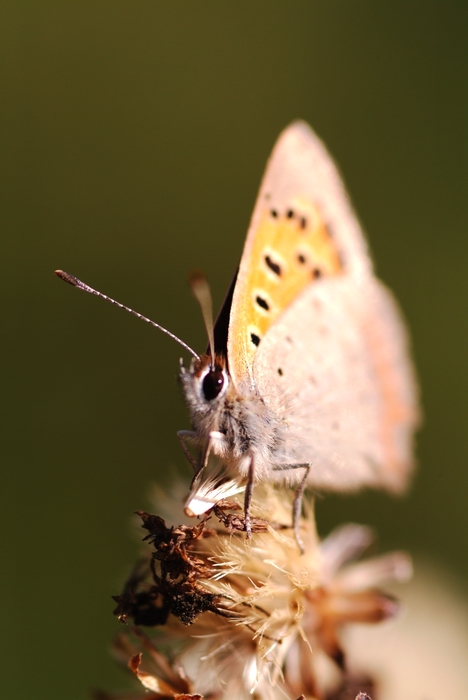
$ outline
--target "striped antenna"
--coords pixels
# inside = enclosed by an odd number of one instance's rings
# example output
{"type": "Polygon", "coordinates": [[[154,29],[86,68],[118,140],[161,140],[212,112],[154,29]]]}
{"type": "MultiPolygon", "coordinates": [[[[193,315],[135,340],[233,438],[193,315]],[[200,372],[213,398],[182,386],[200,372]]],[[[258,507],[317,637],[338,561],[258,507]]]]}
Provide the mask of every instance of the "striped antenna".
{"type": "Polygon", "coordinates": [[[94,289],[80,280],[76,277],[68,273],[61,270],[55,270],[55,274],[61,279],[71,285],[79,289],[99,297],[132,314],[141,320],[146,322],[164,333],[173,339],[189,352],[195,359],[200,359],[198,354],[184,342],[174,334],[160,325],[148,318],[102,293],[94,289]]]}

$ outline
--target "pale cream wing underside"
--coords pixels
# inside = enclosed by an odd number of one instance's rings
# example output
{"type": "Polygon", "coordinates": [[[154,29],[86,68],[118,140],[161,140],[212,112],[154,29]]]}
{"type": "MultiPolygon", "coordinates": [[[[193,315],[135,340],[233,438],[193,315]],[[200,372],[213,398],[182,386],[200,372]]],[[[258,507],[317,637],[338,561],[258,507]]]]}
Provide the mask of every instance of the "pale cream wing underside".
{"type": "Polygon", "coordinates": [[[241,261],[231,309],[228,344],[229,367],[232,380],[240,390],[253,385],[252,367],[257,349],[251,339],[262,342],[264,334],[277,317],[293,300],[298,291],[315,283],[312,276],[304,277],[305,270],[325,276],[343,273],[358,277],[371,275],[371,264],[365,242],[335,165],[322,143],[306,123],[298,121],[289,126],[280,136],[269,159],[254,210],[241,261]],[[257,278],[262,275],[259,285],[267,292],[268,311],[255,307],[257,278]],[[300,222],[306,221],[317,229],[305,232],[311,240],[301,239],[300,222]],[[297,263],[304,240],[304,254],[313,260],[302,266],[297,263]],[[274,273],[275,261],[288,271],[280,280],[274,273]],[[288,249],[291,237],[293,249],[288,249]],[[295,219],[287,219],[293,213],[295,219]]]}
{"type": "Polygon", "coordinates": [[[324,279],[309,287],[282,315],[266,335],[258,349],[254,365],[254,377],[257,388],[265,403],[276,413],[285,417],[285,443],[277,457],[279,463],[311,463],[309,483],[316,487],[334,490],[353,490],[367,485],[387,488],[398,491],[404,488],[412,463],[412,435],[418,420],[417,395],[412,366],[408,358],[406,334],[393,299],[388,291],[373,276],[343,276],[324,279]]]}

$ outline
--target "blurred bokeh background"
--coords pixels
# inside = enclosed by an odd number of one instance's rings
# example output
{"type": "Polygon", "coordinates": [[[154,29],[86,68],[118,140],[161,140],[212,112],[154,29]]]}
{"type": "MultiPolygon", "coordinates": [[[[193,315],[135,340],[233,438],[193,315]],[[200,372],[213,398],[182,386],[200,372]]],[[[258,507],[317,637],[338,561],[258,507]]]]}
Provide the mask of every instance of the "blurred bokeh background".
{"type": "Polygon", "coordinates": [[[0,3],[2,314],[2,445],[1,528],[2,672],[0,696],[9,700],[35,698],[83,700],[91,687],[116,688],[125,680],[108,655],[108,644],[118,628],[110,595],[117,593],[138,549],[129,524],[134,509],[150,507],[148,494],[155,481],[167,488],[177,473],[190,476],[174,434],[189,423],[176,383],[180,349],[167,338],[118,310],[57,281],[52,270],[61,267],[168,327],[197,349],[205,347],[203,324],[185,278],[192,267],[205,269],[218,306],[236,266],[266,159],[280,130],[297,116],[309,121],[336,157],[369,239],[379,274],[399,298],[411,330],[424,401],[425,424],[418,441],[419,468],[410,496],[398,501],[375,492],[352,498],[327,498],[318,504],[319,528],[324,532],[347,519],[376,526],[382,548],[405,548],[454,572],[466,586],[468,579],[468,428],[467,424],[468,102],[468,7],[459,2],[197,2],[12,0],[0,3]]]}

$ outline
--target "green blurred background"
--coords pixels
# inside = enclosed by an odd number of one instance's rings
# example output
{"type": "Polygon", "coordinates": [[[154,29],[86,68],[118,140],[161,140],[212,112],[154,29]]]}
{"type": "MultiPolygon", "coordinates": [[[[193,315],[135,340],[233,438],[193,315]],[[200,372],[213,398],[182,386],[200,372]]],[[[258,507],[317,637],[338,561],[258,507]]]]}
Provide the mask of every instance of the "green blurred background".
{"type": "Polygon", "coordinates": [[[317,506],[320,530],[349,519],[377,526],[382,548],[399,547],[433,559],[468,581],[466,546],[468,528],[467,323],[467,239],[468,6],[460,2],[269,2],[44,1],[0,3],[1,114],[3,369],[2,550],[2,698],[84,699],[91,687],[117,687],[126,681],[108,655],[108,644],[119,626],[112,615],[111,593],[117,593],[138,549],[129,525],[132,511],[149,507],[148,493],[154,481],[168,486],[177,471],[189,475],[174,434],[189,423],[176,384],[179,348],[162,335],[113,308],[60,283],[51,272],[59,266],[167,326],[199,350],[206,342],[200,316],[185,279],[192,266],[206,269],[218,305],[236,265],[267,156],[280,130],[297,116],[308,120],[323,138],[340,165],[371,244],[379,274],[395,292],[409,321],[424,398],[425,426],[419,438],[419,468],[410,497],[398,501],[380,494],[326,499],[317,506]]]}

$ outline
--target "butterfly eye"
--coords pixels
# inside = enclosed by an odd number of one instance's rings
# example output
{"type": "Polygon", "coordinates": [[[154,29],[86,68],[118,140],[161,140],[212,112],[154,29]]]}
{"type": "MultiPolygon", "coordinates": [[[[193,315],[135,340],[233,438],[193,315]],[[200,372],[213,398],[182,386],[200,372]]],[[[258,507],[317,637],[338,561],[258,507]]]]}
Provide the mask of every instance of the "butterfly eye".
{"type": "Polygon", "coordinates": [[[202,383],[202,389],[204,397],[207,401],[213,401],[221,392],[225,383],[225,378],[223,370],[218,366],[209,370],[205,376],[202,383]]]}

